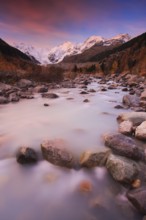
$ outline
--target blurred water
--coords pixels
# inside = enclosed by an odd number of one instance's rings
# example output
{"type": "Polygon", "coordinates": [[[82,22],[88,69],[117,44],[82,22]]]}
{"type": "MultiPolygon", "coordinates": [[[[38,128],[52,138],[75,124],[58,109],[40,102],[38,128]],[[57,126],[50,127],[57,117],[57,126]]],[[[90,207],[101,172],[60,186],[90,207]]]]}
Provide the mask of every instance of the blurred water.
{"type": "MultiPolygon", "coordinates": [[[[80,95],[80,89],[62,89],[52,91],[58,94],[60,98],[52,100],[47,99],[43,99],[37,94],[34,100],[24,100],[18,103],[6,105],[0,107],[0,183],[0,215],[2,220],[79,220],[112,220],[117,219],[134,220],[141,219],[125,200],[128,210],[125,215],[126,208],[121,206],[123,189],[112,180],[104,168],[96,168],[89,171],[85,169],[78,171],[65,169],[54,166],[47,162],[42,160],[37,165],[31,166],[22,166],[16,163],[15,155],[18,148],[23,145],[31,146],[40,152],[40,143],[45,139],[61,138],[68,141],[70,150],[79,156],[84,150],[100,150],[104,148],[101,136],[106,132],[115,131],[117,130],[116,116],[122,111],[114,109],[114,106],[120,103],[122,98],[123,93],[114,93],[121,90],[115,90],[104,92],[91,93],[87,95],[80,95]],[[89,192],[84,192],[81,186],[84,182],[90,185],[89,192]],[[82,103],[85,98],[89,99],[90,103],[82,103]],[[43,107],[44,102],[51,105],[48,107],[43,107]],[[74,98],[69,101],[68,98],[74,98]]],[[[99,89],[97,83],[93,83],[89,88],[99,89]]]]}

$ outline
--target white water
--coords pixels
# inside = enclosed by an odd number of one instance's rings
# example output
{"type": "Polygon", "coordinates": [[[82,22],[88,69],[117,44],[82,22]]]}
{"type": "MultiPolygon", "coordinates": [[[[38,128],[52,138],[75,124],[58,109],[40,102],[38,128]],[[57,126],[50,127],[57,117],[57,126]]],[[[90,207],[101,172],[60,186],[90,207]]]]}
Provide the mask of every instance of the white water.
{"type": "MultiPolygon", "coordinates": [[[[104,168],[98,168],[88,171],[83,169],[79,171],[65,169],[51,165],[46,161],[42,160],[37,164],[33,166],[22,166],[17,164],[15,156],[18,148],[23,145],[27,145],[34,148],[40,153],[40,143],[45,139],[61,138],[68,141],[70,150],[78,156],[86,150],[103,150],[104,147],[101,135],[106,132],[115,131],[117,130],[116,116],[123,110],[114,109],[114,106],[120,103],[122,98],[122,93],[116,93],[121,90],[115,90],[104,92],[91,93],[87,95],[80,95],[80,88],[74,89],[62,89],[52,91],[58,94],[60,98],[52,100],[48,99],[43,99],[37,94],[34,100],[24,100],[18,103],[0,106],[0,199],[0,215],[2,220],[80,220],[95,220],[89,215],[94,215],[99,220],[112,220],[116,219],[135,220],[140,219],[136,216],[132,216],[134,212],[130,209],[129,213],[131,217],[126,218],[124,212],[119,207],[117,203],[121,190],[120,186],[116,184],[109,176],[104,168]],[[92,187],[91,192],[80,192],[79,187],[82,181],[89,181],[92,187]],[[99,201],[97,207],[93,209],[91,205],[95,199],[99,201]],[[85,98],[89,99],[90,103],[82,103],[85,98]],[[48,107],[43,107],[44,102],[51,105],[48,107]],[[66,98],[74,98],[72,101],[66,98]],[[106,211],[102,208],[106,206],[106,211]]],[[[90,88],[99,89],[96,82],[88,87],[90,88]]]]}

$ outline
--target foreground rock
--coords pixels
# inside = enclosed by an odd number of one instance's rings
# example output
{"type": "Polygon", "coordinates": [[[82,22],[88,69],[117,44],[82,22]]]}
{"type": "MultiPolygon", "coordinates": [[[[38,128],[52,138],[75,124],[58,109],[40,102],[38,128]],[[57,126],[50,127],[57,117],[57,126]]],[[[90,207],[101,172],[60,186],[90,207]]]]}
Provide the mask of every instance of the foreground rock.
{"type": "Polygon", "coordinates": [[[21,164],[27,164],[36,163],[38,159],[37,156],[36,152],[32,149],[28,147],[21,147],[18,152],[17,155],[17,162],[21,164]]]}
{"type": "Polygon", "coordinates": [[[130,201],[139,211],[140,212],[143,214],[146,214],[146,187],[142,188],[141,188],[129,191],[127,194],[127,197],[130,201]]]}
{"type": "Polygon", "coordinates": [[[128,120],[132,122],[133,124],[133,126],[137,126],[141,124],[142,122],[146,120],[146,112],[127,112],[129,113],[124,113],[119,115],[117,118],[118,122],[120,123],[124,121],[128,121],[128,120]]]}
{"type": "Polygon", "coordinates": [[[80,159],[80,165],[84,167],[91,168],[98,166],[104,166],[106,163],[108,156],[110,152],[111,151],[99,152],[93,152],[95,153],[87,151],[84,153],[83,154],[80,159]]]}
{"type": "Polygon", "coordinates": [[[124,95],[123,98],[123,104],[127,107],[138,107],[140,103],[140,98],[136,95],[124,95]]]}
{"type": "Polygon", "coordinates": [[[138,139],[142,140],[146,140],[146,121],[143,122],[136,128],[135,135],[138,139]]]}
{"type": "Polygon", "coordinates": [[[58,98],[60,97],[56,94],[54,93],[46,93],[42,94],[43,99],[44,98],[48,98],[53,99],[58,98]]]}
{"type": "Polygon", "coordinates": [[[119,132],[126,135],[131,135],[133,131],[133,123],[131,121],[127,120],[128,121],[124,121],[120,123],[119,128],[119,132]]]}
{"type": "Polygon", "coordinates": [[[136,163],[131,160],[124,157],[117,156],[112,154],[111,153],[107,160],[106,166],[113,178],[117,181],[123,184],[131,184],[136,178],[138,174],[138,168],[136,163]]]}
{"type": "Polygon", "coordinates": [[[63,167],[72,168],[73,166],[73,157],[66,149],[66,142],[60,139],[56,139],[58,140],[48,141],[50,140],[45,141],[41,144],[41,148],[42,150],[43,156],[46,160],[55,165],[61,166],[63,167]]]}
{"type": "Polygon", "coordinates": [[[105,138],[105,145],[110,148],[111,148],[114,153],[119,155],[127,157],[131,159],[138,160],[142,159],[144,156],[144,152],[140,149],[138,147],[134,139],[133,139],[122,134],[107,134],[109,135],[105,135],[104,140],[105,138]]]}

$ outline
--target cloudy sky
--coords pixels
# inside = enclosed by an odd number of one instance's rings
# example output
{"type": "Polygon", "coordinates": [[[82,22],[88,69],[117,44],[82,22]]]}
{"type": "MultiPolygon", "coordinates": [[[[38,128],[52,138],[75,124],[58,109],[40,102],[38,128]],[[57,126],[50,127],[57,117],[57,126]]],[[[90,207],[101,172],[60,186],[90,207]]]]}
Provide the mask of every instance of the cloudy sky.
{"type": "Polygon", "coordinates": [[[52,47],[66,41],[81,42],[91,35],[100,35],[104,37],[111,37],[120,33],[128,33],[133,37],[146,31],[146,0],[75,0],[0,0],[0,38],[1,38],[9,42],[23,42],[37,46],[44,47],[52,47]]]}

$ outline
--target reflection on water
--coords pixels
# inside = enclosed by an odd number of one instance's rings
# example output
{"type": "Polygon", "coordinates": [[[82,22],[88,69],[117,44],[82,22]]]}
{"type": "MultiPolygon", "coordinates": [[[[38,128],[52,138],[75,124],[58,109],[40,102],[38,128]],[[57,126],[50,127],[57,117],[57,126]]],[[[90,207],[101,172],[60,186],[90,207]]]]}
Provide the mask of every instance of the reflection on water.
{"type": "MultiPolygon", "coordinates": [[[[103,133],[116,130],[117,126],[115,118],[120,111],[113,108],[115,104],[111,100],[120,102],[122,94],[118,94],[113,91],[102,93],[97,93],[86,95],[80,95],[80,89],[63,89],[55,91],[61,98],[53,100],[42,99],[38,94],[34,100],[24,100],[17,104],[10,104],[6,106],[1,106],[0,111],[0,197],[0,212],[2,220],[76,220],[112,220],[116,219],[135,220],[140,219],[130,206],[126,200],[125,203],[128,211],[123,207],[121,198],[126,198],[121,196],[122,190],[118,184],[117,186],[109,176],[104,168],[96,168],[89,171],[85,169],[78,171],[65,169],[54,166],[43,160],[33,166],[22,166],[16,163],[15,154],[19,146],[24,145],[32,146],[38,151],[40,151],[40,144],[43,139],[47,139],[62,138],[68,141],[71,151],[78,155],[85,150],[94,149],[98,150],[103,148],[101,136],[103,133]],[[89,99],[90,103],[82,103],[85,98],[89,99]],[[50,107],[44,107],[43,103],[49,103],[50,107]],[[102,114],[107,111],[110,114],[102,114]],[[67,100],[70,97],[74,99],[67,100]]],[[[98,89],[97,84],[90,86],[98,89]]]]}

